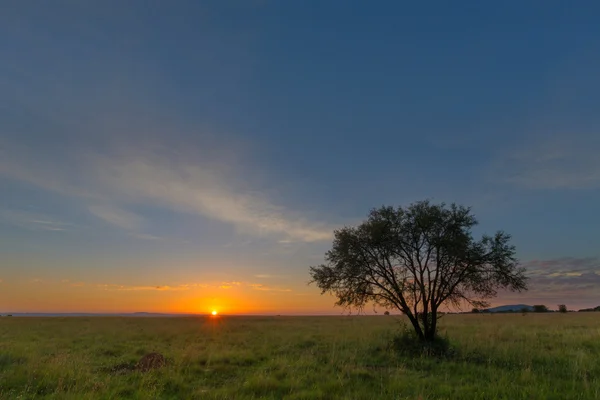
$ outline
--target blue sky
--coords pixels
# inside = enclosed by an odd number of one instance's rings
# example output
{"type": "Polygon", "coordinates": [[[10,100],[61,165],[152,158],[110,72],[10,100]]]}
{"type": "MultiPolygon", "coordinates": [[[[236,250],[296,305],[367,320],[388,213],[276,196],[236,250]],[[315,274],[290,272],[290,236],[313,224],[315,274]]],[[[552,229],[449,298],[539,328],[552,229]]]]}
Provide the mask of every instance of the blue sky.
{"type": "Polygon", "coordinates": [[[530,292],[517,296],[508,293],[496,301],[569,303],[576,307],[600,305],[600,257],[598,236],[600,193],[600,102],[600,27],[596,20],[600,7],[596,2],[438,2],[419,5],[396,2],[285,2],[255,1],[99,2],[58,1],[42,3],[6,2],[0,15],[0,203],[0,310],[121,310],[107,304],[127,290],[129,301],[152,312],[167,299],[186,311],[192,303],[221,305],[237,289],[239,299],[254,299],[254,310],[302,312],[331,311],[332,299],[307,286],[308,266],[321,262],[335,227],[360,222],[370,208],[384,204],[405,204],[425,198],[471,205],[480,222],[478,233],[502,229],[512,233],[520,258],[533,277],[530,292]],[[30,295],[53,290],[61,294],[55,304],[30,295]],[[66,301],[82,288],[77,307],[66,301]],[[283,297],[297,297],[282,306],[283,297]],[[178,304],[184,293],[188,303],[178,304]]]}

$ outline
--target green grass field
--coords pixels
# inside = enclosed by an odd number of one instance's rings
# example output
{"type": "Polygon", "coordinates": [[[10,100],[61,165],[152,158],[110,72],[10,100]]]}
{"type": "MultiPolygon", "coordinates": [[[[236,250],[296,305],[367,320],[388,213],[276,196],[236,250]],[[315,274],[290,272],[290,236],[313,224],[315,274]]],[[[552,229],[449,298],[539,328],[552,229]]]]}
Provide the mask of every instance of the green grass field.
{"type": "Polygon", "coordinates": [[[0,318],[0,399],[54,398],[59,399],[150,399],[154,398],[175,399],[338,399],[600,399],[600,313],[572,313],[568,314],[490,315],[450,315],[442,318],[442,334],[448,335],[454,348],[452,355],[444,359],[400,356],[387,348],[393,333],[398,328],[400,317],[388,316],[330,317],[229,317],[207,318],[0,318]],[[145,373],[120,369],[119,365],[132,365],[148,352],[161,352],[170,361],[166,367],[145,373]]]}

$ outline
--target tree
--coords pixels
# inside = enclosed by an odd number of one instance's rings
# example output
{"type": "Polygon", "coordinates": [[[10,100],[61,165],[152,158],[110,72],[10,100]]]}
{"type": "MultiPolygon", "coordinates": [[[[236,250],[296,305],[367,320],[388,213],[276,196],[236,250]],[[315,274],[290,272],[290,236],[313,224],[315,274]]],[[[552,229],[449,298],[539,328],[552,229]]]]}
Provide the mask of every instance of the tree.
{"type": "Polygon", "coordinates": [[[558,306],[558,311],[561,313],[567,313],[568,311],[567,306],[563,304],[559,305],[558,306]]]}
{"type": "Polygon", "coordinates": [[[425,341],[433,341],[436,336],[439,310],[442,305],[452,305],[458,308],[466,304],[480,309],[489,306],[486,300],[496,296],[498,288],[519,291],[527,289],[524,269],[519,267],[509,235],[500,231],[493,236],[484,235],[479,241],[473,238],[471,230],[478,222],[469,208],[457,205],[433,204],[427,200],[411,204],[407,208],[386,206],[371,210],[366,221],[355,227],[345,227],[335,231],[332,247],[325,255],[326,264],[310,267],[311,281],[321,289],[322,294],[331,293],[337,297],[337,306],[362,309],[367,303],[374,303],[386,308],[395,308],[407,315],[418,337],[425,341]]]}
{"type": "Polygon", "coordinates": [[[529,307],[522,307],[520,311],[521,311],[522,315],[525,316],[530,311],[529,307]]]}
{"type": "Polygon", "coordinates": [[[549,311],[547,307],[548,306],[542,305],[534,305],[533,307],[533,311],[536,313],[542,313],[547,312],[549,311]]]}
{"type": "Polygon", "coordinates": [[[472,308],[471,314],[472,313],[478,313],[481,311],[477,308],[472,308]]]}
{"type": "Polygon", "coordinates": [[[384,313],[384,315],[388,316],[389,314],[390,316],[390,312],[386,310],[384,313]]]}

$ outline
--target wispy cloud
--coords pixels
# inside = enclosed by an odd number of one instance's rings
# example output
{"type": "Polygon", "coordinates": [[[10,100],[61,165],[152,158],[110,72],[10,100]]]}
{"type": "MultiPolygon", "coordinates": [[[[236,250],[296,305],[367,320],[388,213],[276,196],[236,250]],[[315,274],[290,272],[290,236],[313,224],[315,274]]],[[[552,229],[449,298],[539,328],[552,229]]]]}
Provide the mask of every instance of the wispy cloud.
{"type": "Polygon", "coordinates": [[[101,205],[93,205],[88,207],[88,210],[95,216],[110,224],[115,225],[126,230],[137,230],[141,228],[144,222],[144,218],[138,215],[115,206],[101,205]]]}
{"type": "Polygon", "coordinates": [[[121,163],[106,159],[98,159],[96,170],[103,172],[101,177],[105,185],[120,194],[137,201],[149,200],[179,211],[195,213],[233,224],[244,232],[260,234],[282,234],[291,238],[308,242],[329,239],[331,235],[331,229],[298,217],[294,218],[293,213],[273,204],[264,196],[254,192],[236,190],[233,183],[229,182],[214,169],[209,166],[181,163],[154,158],[136,157],[121,163]]]}
{"type": "Polygon", "coordinates": [[[577,258],[573,257],[564,257],[545,260],[532,260],[525,263],[523,265],[531,276],[551,277],[556,276],[561,276],[569,274],[584,274],[582,273],[596,272],[600,273],[600,258],[596,257],[577,258]]]}
{"type": "MultiPolygon", "coordinates": [[[[97,283],[88,283],[80,281],[76,281],[74,282],[69,279],[62,279],[59,283],[72,287],[83,287],[100,289],[108,291],[182,291],[206,288],[211,285],[200,283],[193,283],[173,285],[133,285],[97,283]]],[[[37,279],[31,282],[42,282],[41,280],[37,279]]]]}
{"type": "Polygon", "coordinates": [[[253,276],[257,277],[255,278],[264,279],[268,279],[273,278],[273,275],[267,274],[258,274],[253,276]]]}
{"type": "Polygon", "coordinates": [[[533,260],[523,264],[530,279],[529,285],[530,289],[526,296],[538,298],[555,298],[559,296],[566,299],[584,300],[589,299],[589,300],[598,299],[598,292],[600,289],[600,259],[596,257],[580,258],[565,257],[556,259],[544,260],[533,260]]]}
{"type": "Polygon", "coordinates": [[[236,281],[232,281],[230,282],[222,282],[218,287],[221,289],[230,289],[234,287],[240,286],[243,283],[236,281]]]}
{"type": "Polygon", "coordinates": [[[35,231],[61,232],[73,227],[73,224],[66,223],[42,214],[16,210],[0,210],[0,222],[24,229],[35,231]]]}
{"type": "MultiPolygon", "coordinates": [[[[218,289],[227,290],[237,288],[248,288],[252,290],[267,292],[293,292],[289,288],[267,285],[259,283],[234,281],[226,281],[218,283],[212,283],[208,284],[200,283],[195,283],[172,285],[129,285],[109,283],[99,283],[74,282],[68,279],[64,279],[60,281],[63,285],[74,288],[82,288],[97,289],[105,291],[142,292],[154,291],[159,292],[175,292],[202,289],[218,289]]],[[[41,283],[41,280],[37,279],[31,283],[41,283]]]]}
{"type": "Polygon", "coordinates": [[[506,182],[530,189],[584,189],[600,187],[600,158],[598,154],[600,147],[600,133],[588,136],[578,136],[574,135],[539,141],[534,144],[514,152],[504,159],[499,165],[498,171],[504,178],[506,182]]]}
{"type": "Polygon", "coordinates": [[[196,288],[201,288],[206,287],[206,285],[200,284],[186,284],[174,286],[165,285],[163,286],[156,285],[158,286],[139,285],[141,286],[131,285],[105,284],[94,285],[98,288],[109,291],[184,291],[196,288]]]}
{"type": "Polygon", "coordinates": [[[262,291],[283,292],[290,292],[293,290],[286,288],[282,288],[272,287],[262,284],[249,284],[250,287],[255,290],[262,291]]]}
{"type": "Polygon", "coordinates": [[[50,161],[33,164],[26,162],[33,156],[24,154],[18,157],[10,157],[0,163],[0,175],[28,182],[43,188],[83,199],[91,213],[104,221],[127,230],[137,230],[145,223],[142,217],[127,210],[128,205],[157,205],[178,212],[200,215],[231,224],[245,234],[277,236],[282,244],[293,241],[312,242],[331,239],[333,226],[308,219],[291,210],[274,204],[261,191],[249,188],[244,178],[245,172],[209,162],[187,161],[183,156],[164,150],[153,149],[148,151],[133,150],[125,154],[97,154],[82,156],[67,161],[77,165],[67,169],[50,161]]]}
{"type": "Polygon", "coordinates": [[[158,236],[156,236],[149,234],[131,233],[130,232],[130,236],[138,239],[147,240],[162,240],[162,238],[158,236]]]}

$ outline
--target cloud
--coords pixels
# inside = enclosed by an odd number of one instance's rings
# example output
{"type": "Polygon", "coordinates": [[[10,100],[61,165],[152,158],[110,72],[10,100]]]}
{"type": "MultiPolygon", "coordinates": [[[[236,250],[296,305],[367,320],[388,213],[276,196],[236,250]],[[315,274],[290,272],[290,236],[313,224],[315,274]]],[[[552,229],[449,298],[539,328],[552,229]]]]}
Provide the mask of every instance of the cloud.
{"type": "Polygon", "coordinates": [[[598,154],[600,143],[596,136],[600,137],[600,133],[588,137],[572,135],[568,137],[540,140],[534,144],[514,152],[504,159],[498,166],[505,181],[509,183],[529,189],[589,189],[600,188],[600,158],[598,154]]]}
{"type": "Polygon", "coordinates": [[[112,291],[184,291],[189,290],[193,288],[197,288],[206,287],[205,285],[193,284],[187,284],[175,286],[163,285],[165,286],[141,286],[129,285],[107,284],[99,284],[95,286],[103,290],[112,291]]]}
{"type": "Polygon", "coordinates": [[[529,284],[530,289],[527,296],[538,298],[562,298],[573,299],[577,301],[581,299],[587,299],[592,300],[597,297],[598,291],[600,287],[600,258],[596,257],[580,258],[564,257],[555,259],[543,260],[533,260],[523,264],[530,279],[529,284]]]}
{"type": "Polygon", "coordinates": [[[110,224],[117,226],[126,230],[137,230],[141,228],[145,219],[136,214],[119,208],[114,206],[98,205],[93,205],[88,207],[88,210],[95,216],[110,224]]]}
{"type": "Polygon", "coordinates": [[[62,232],[67,230],[73,227],[73,225],[58,220],[42,214],[16,210],[0,210],[0,222],[24,229],[35,231],[62,232]]]}
{"type": "Polygon", "coordinates": [[[268,279],[273,278],[273,276],[269,274],[256,274],[258,275],[253,275],[257,278],[264,279],[268,279]]]}
{"type": "Polygon", "coordinates": [[[132,206],[150,204],[178,212],[203,216],[231,224],[243,233],[262,236],[269,235],[279,237],[280,243],[288,243],[292,241],[313,242],[331,239],[334,226],[308,219],[291,210],[275,204],[260,190],[249,187],[246,171],[212,161],[195,159],[188,161],[182,154],[157,147],[146,151],[138,149],[107,154],[87,153],[62,161],[38,159],[35,164],[27,161],[36,157],[26,152],[17,156],[10,152],[11,156],[0,162],[0,175],[22,181],[68,196],[82,198],[91,213],[106,222],[130,231],[139,230],[146,221],[140,216],[125,209],[132,206]],[[73,164],[67,169],[63,164],[73,164]]]}
{"type": "Polygon", "coordinates": [[[291,289],[283,288],[270,287],[262,284],[249,284],[250,287],[255,290],[262,291],[283,292],[289,292],[293,291],[291,289]]]}
{"type": "Polygon", "coordinates": [[[600,272],[600,258],[596,257],[577,258],[573,257],[563,257],[546,260],[533,260],[523,263],[523,265],[527,270],[530,276],[543,277],[548,277],[565,276],[569,274],[573,276],[581,275],[585,273],[594,272],[600,272]]]}
{"type": "MultiPolygon", "coordinates": [[[[108,291],[183,291],[210,287],[206,284],[194,283],[175,285],[133,285],[111,284],[97,284],[78,281],[79,282],[73,282],[68,279],[62,279],[60,282],[71,287],[87,287],[91,288],[93,287],[108,291]]],[[[32,282],[42,282],[38,279],[32,282]]]]}
{"type": "Polygon", "coordinates": [[[150,158],[141,156],[129,158],[121,162],[111,159],[97,159],[96,170],[101,171],[101,180],[107,188],[133,201],[151,201],[178,211],[202,215],[232,224],[242,231],[255,234],[283,234],[290,238],[307,242],[331,239],[332,229],[299,217],[294,217],[292,212],[273,204],[263,195],[255,191],[236,189],[232,179],[228,180],[214,167],[166,160],[159,157],[150,158]]]}
{"type": "Polygon", "coordinates": [[[230,282],[222,282],[218,287],[218,288],[223,289],[230,289],[237,286],[239,286],[243,283],[237,281],[234,281],[230,282]]]}
{"type": "Polygon", "coordinates": [[[160,237],[148,234],[131,233],[130,236],[138,239],[147,240],[161,240],[162,238],[160,237]]]}

